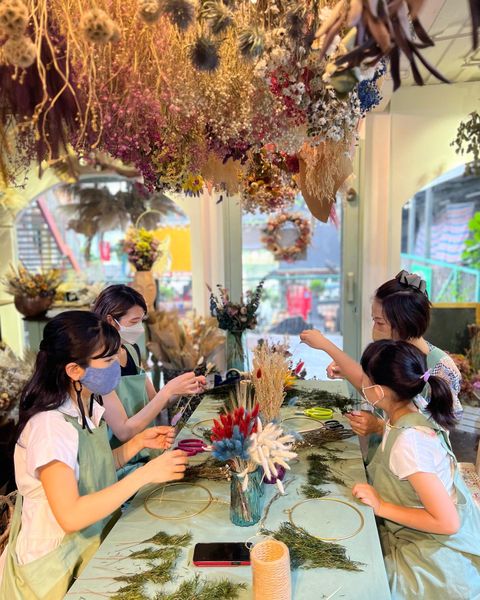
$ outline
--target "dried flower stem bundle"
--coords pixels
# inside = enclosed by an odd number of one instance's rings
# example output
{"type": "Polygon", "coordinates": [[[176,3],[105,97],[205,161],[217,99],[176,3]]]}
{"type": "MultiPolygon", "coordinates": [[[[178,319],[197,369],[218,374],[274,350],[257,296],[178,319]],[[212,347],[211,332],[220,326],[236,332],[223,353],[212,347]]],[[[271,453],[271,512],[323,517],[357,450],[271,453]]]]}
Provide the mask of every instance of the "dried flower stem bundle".
{"type": "Polygon", "coordinates": [[[285,384],[291,371],[291,369],[288,358],[274,346],[267,342],[254,348],[252,379],[255,390],[255,402],[259,404],[260,408],[260,412],[265,423],[267,423],[278,418],[285,395],[285,384]]]}
{"type": "Polygon", "coordinates": [[[202,317],[194,314],[182,320],[179,316],[177,311],[157,311],[149,315],[148,325],[151,340],[147,345],[156,360],[160,361],[165,368],[175,370],[192,370],[198,367],[205,366],[212,355],[224,342],[224,337],[218,328],[218,324],[215,318],[209,317],[202,317]]]}

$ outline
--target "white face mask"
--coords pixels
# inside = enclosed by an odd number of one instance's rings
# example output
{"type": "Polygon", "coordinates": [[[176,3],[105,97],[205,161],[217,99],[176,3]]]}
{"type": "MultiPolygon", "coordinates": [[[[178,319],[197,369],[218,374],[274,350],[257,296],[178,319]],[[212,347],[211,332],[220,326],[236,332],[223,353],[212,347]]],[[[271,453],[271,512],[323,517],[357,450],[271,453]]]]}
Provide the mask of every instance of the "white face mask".
{"type": "Polygon", "coordinates": [[[120,326],[119,332],[122,339],[126,342],[133,345],[141,336],[144,332],[144,327],[143,322],[139,322],[133,325],[129,326],[122,326],[115,318],[115,322],[120,326]]]}
{"type": "Polygon", "coordinates": [[[366,387],[362,386],[362,395],[366,402],[372,406],[373,407],[375,407],[377,403],[381,400],[383,400],[385,396],[383,388],[380,385],[376,384],[374,385],[368,386],[366,387]],[[380,388],[381,392],[381,398],[379,398],[374,402],[373,403],[370,401],[365,393],[365,390],[374,388],[376,387],[380,388]]]}

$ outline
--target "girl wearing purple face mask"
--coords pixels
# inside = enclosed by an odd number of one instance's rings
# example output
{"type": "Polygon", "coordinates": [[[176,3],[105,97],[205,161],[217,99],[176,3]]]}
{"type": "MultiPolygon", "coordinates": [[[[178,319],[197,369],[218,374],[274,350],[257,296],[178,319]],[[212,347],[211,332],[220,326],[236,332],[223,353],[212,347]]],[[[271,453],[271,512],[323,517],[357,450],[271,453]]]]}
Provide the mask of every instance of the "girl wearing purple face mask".
{"type": "MultiPolygon", "coordinates": [[[[429,326],[431,305],[426,292],[425,283],[419,276],[402,271],[393,279],[388,281],[378,288],[372,303],[372,318],[373,322],[372,339],[376,341],[383,339],[388,339],[408,341],[427,356],[427,365],[433,375],[438,375],[450,386],[454,400],[454,411],[457,421],[461,419],[463,410],[458,398],[461,382],[461,376],[453,360],[447,353],[431,344],[423,337],[429,326]]],[[[362,384],[362,370],[360,364],[337,347],[318,331],[311,330],[301,333],[301,340],[313,347],[327,352],[333,360],[327,369],[328,378],[346,378],[359,392],[362,384]]],[[[371,434],[382,435],[384,428],[384,421],[372,412],[362,411],[348,415],[352,429],[359,435],[363,436],[371,434]]],[[[426,408],[429,397],[429,389],[426,385],[415,401],[420,408],[426,408]]]]}
{"type": "MultiPolygon", "coordinates": [[[[206,379],[197,376],[192,372],[181,375],[167,383],[159,392],[156,391],[150,379],[141,367],[140,349],[136,343],[144,332],[143,322],[146,317],[147,307],[143,296],[129,286],[119,284],[110,286],[103,290],[94,303],[93,312],[103,318],[119,331],[122,342],[119,352],[119,359],[121,370],[121,377],[114,391],[104,397],[105,419],[112,433],[111,444],[114,449],[153,422],[173,397],[195,394],[202,391],[206,379]]],[[[148,461],[153,453],[145,451],[137,456],[118,473],[120,477],[148,461]]]]}
{"type": "Polygon", "coordinates": [[[186,454],[180,451],[166,452],[117,483],[116,470],[145,448],[166,449],[173,444],[174,430],[169,427],[155,427],[139,433],[127,443],[112,451],[103,418],[102,396],[111,392],[118,384],[121,372],[117,357],[121,338],[114,328],[91,312],[69,310],[48,321],[45,328],[33,375],[21,394],[17,443],[15,449],[15,475],[18,493],[8,544],[0,559],[0,598],[12,600],[60,600],[96,550],[117,517],[117,509],[144,485],[182,479],[187,460],[186,454]]]}

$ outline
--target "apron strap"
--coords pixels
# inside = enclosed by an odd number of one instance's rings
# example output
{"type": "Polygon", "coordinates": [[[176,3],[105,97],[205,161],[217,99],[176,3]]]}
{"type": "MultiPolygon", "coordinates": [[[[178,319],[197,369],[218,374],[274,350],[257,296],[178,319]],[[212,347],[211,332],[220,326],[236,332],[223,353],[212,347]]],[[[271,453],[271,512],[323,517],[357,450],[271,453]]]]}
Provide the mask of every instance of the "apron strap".
{"type": "Polygon", "coordinates": [[[138,371],[142,373],[143,370],[141,366],[141,356],[138,347],[128,343],[124,342],[123,341],[122,345],[133,360],[138,371]]]}

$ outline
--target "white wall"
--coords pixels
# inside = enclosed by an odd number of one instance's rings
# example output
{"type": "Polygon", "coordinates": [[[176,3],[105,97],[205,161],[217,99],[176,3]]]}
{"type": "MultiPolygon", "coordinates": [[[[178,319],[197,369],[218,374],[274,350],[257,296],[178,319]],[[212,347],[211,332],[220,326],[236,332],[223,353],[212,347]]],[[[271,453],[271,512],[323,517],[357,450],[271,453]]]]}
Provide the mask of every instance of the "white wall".
{"type": "Polygon", "coordinates": [[[370,313],[370,301],[375,289],[384,281],[394,276],[400,269],[401,231],[401,214],[403,205],[421,188],[444,173],[465,162],[469,158],[458,156],[450,145],[455,136],[459,124],[472,111],[480,108],[480,82],[447,84],[402,88],[393,94],[388,112],[369,114],[362,129],[361,154],[358,182],[364,213],[363,240],[359,249],[363,256],[362,329],[362,341],[364,346],[370,339],[371,324],[370,313]]]}

